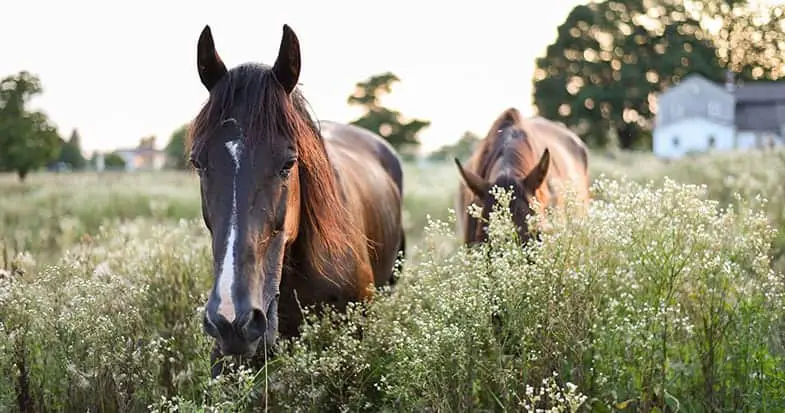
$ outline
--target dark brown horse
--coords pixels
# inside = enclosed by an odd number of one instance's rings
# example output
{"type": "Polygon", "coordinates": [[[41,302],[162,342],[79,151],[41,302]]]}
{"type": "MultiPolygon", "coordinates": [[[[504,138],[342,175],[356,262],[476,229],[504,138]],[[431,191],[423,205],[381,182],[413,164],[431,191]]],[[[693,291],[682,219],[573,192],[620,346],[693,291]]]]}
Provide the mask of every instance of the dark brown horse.
{"type": "Polygon", "coordinates": [[[512,186],[515,199],[511,203],[510,208],[520,241],[525,244],[532,235],[525,220],[531,213],[530,201],[535,197],[543,207],[562,205],[564,196],[558,184],[568,182],[572,184],[579,198],[588,203],[589,198],[588,149],[580,138],[564,126],[541,117],[525,119],[516,108],[508,108],[496,119],[483,141],[481,141],[465,167],[455,159],[461,177],[457,199],[458,232],[467,246],[487,241],[486,227],[466,212],[468,205],[475,203],[482,208],[482,218],[487,220],[496,200],[489,191],[494,185],[506,189],[512,186]]]}
{"type": "Polygon", "coordinates": [[[357,127],[329,122],[318,124],[309,116],[304,98],[296,87],[301,67],[299,40],[290,27],[284,25],[278,56],[273,66],[249,63],[228,70],[217,53],[209,26],[204,28],[197,44],[198,74],[210,97],[194,120],[189,135],[191,161],[200,176],[203,219],[212,237],[215,281],[205,307],[204,330],[217,341],[213,355],[253,356],[261,341],[269,349],[274,346],[277,334],[287,338],[296,336],[302,319],[298,306],[329,304],[341,310],[349,302],[370,298],[374,287],[392,284],[397,255],[406,249],[402,224],[402,167],[396,152],[382,138],[357,127]]]}

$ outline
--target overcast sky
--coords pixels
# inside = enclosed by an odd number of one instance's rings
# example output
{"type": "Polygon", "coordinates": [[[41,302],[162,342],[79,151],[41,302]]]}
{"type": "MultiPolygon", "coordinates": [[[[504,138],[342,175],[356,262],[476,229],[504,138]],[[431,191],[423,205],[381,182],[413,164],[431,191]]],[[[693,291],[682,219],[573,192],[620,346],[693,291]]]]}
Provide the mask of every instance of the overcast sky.
{"type": "Polygon", "coordinates": [[[73,127],[79,128],[85,152],[135,146],[143,135],[158,135],[157,146],[163,147],[174,129],[193,118],[207,97],[196,71],[196,43],[204,24],[210,24],[218,50],[228,67],[250,61],[273,64],[284,23],[290,24],[300,39],[302,55],[301,87],[318,118],[348,122],[360,114],[359,110],[345,104],[356,82],[389,69],[402,79],[383,103],[409,116],[432,120],[432,126],[421,134],[425,151],[456,140],[466,130],[484,133],[498,113],[510,105],[531,114],[531,83],[535,60],[555,38],[557,28],[578,0],[521,1],[492,0],[455,2],[401,0],[382,2],[351,0],[309,1],[221,1],[178,1],[106,1],[4,0],[0,8],[4,20],[0,28],[0,77],[25,69],[40,76],[45,92],[31,104],[46,112],[66,139],[73,127]]]}

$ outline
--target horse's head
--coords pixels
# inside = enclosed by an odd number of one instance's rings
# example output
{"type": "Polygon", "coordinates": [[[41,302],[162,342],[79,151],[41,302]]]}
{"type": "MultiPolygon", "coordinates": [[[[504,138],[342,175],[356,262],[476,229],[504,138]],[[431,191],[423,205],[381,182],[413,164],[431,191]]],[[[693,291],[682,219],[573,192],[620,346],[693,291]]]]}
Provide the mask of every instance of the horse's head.
{"type": "Polygon", "coordinates": [[[298,39],[289,26],[284,26],[278,57],[273,67],[254,64],[247,64],[228,70],[217,53],[209,26],[205,26],[200,36],[197,48],[197,67],[201,82],[209,92],[209,99],[194,121],[191,130],[191,161],[200,176],[202,214],[205,224],[211,234],[215,281],[206,304],[204,322],[205,332],[215,338],[223,355],[253,355],[263,338],[270,349],[274,343],[278,324],[277,309],[285,247],[297,237],[300,202],[299,192],[297,135],[303,126],[293,116],[291,95],[297,83],[300,70],[300,55],[298,39]]]}
{"type": "MultiPolygon", "coordinates": [[[[525,176],[518,176],[507,173],[500,174],[491,181],[485,179],[470,170],[464,168],[456,157],[455,162],[463,181],[480,202],[479,205],[482,209],[482,218],[486,222],[498,201],[491,192],[492,187],[497,186],[505,190],[513,189],[513,198],[510,204],[510,210],[514,225],[516,226],[519,238],[522,244],[527,243],[531,236],[526,219],[531,213],[531,201],[535,196],[537,190],[543,184],[549,168],[550,154],[546,148],[538,162],[525,176]]],[[[469,244],[483,243],[488,241],[487,226],[483,223],[479,223],[469,235],[469,244]]]]}

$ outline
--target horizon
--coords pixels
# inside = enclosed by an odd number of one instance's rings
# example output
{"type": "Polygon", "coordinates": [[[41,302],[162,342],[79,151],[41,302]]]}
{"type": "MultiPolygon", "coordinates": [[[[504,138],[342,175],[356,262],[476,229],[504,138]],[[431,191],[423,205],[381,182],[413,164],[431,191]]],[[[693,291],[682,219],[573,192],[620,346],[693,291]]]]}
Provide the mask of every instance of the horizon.
{"type": "Polygon", "coordinates": [[[136,147],[142,137],[156,135],[156,149],[165,147],[173,131],[193,118],[209,95],[198,80],[196,68],[196,43],[203,26],[210,25],[219,54],[229,68],[248,62],[272,63],[276,57],[284,23],[289,24],[300,38],[302,60],[300,87],[318,119],[348,123],[361,115],[361,110],[345,103],[357,82],[390,70],[401,79],[381,102],[407,117],[430,120],[432,125],[419,134],[422,154],[458,140],[466,130],[482,135],[501,111],[513,105],[526,115],[532,113],[532,82],[536,59],[557,36],[557,27],[579,0],[557,0],[531,14],[514,1],[492,0],[477,6],[461,6],[444,13],[436,4],[404,0],[391,9],[369,7],[357,0],[343,0],[327,4],[310,1],[295,1],[262,6],[259,2],[235,1],[216,10],[204,0],[187,5],[147,1],[109,5],[82,0],[66,3],[32,0],[4,5],[5,15],[36,16],[36,20],[13,19],[0,26],[0,37],[19,41],[3,42],[0,75],[5,77],[26,69],[40,78],[44,93],[32,99],[29,108],[44,111],[66,141],[75,127],[80,132],[83,154],[136,147]],[[382,11],[384,19],[373,19],[382,11]]]}

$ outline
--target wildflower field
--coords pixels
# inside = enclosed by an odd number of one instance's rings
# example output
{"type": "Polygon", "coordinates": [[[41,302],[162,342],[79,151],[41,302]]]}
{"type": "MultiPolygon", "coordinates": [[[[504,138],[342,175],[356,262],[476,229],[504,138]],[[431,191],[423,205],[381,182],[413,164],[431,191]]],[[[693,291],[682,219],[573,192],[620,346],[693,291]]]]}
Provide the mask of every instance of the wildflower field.
{"type": "Polygon", "coordinates": [[[556,212],[549,232],[524,249],[516,246],[504,211],[491,215],[491,243],[471,251],[458,246],[451,210],[459,177],[453,163],[405,167],[405,220],[410,242],[403,277],[393,292],[382,291],[370,305],[319,319],[311,316],[300,339],[286,344],[261,372],[239,369],[236,374],[209,380],[209,339],[201,330],[201,309],[211,284],[210,240],[201,218],[197,177],[186,172],[36,174],[22,184],[9,174],[0,179],[0,412],[285,411],[545,411],[772,412],[785,410],[785,150],[703,155],[666,163],[645,155],[596,153],[590,158],[594,200],[587,216],[575,218],[566,211],[556,212]]]}

